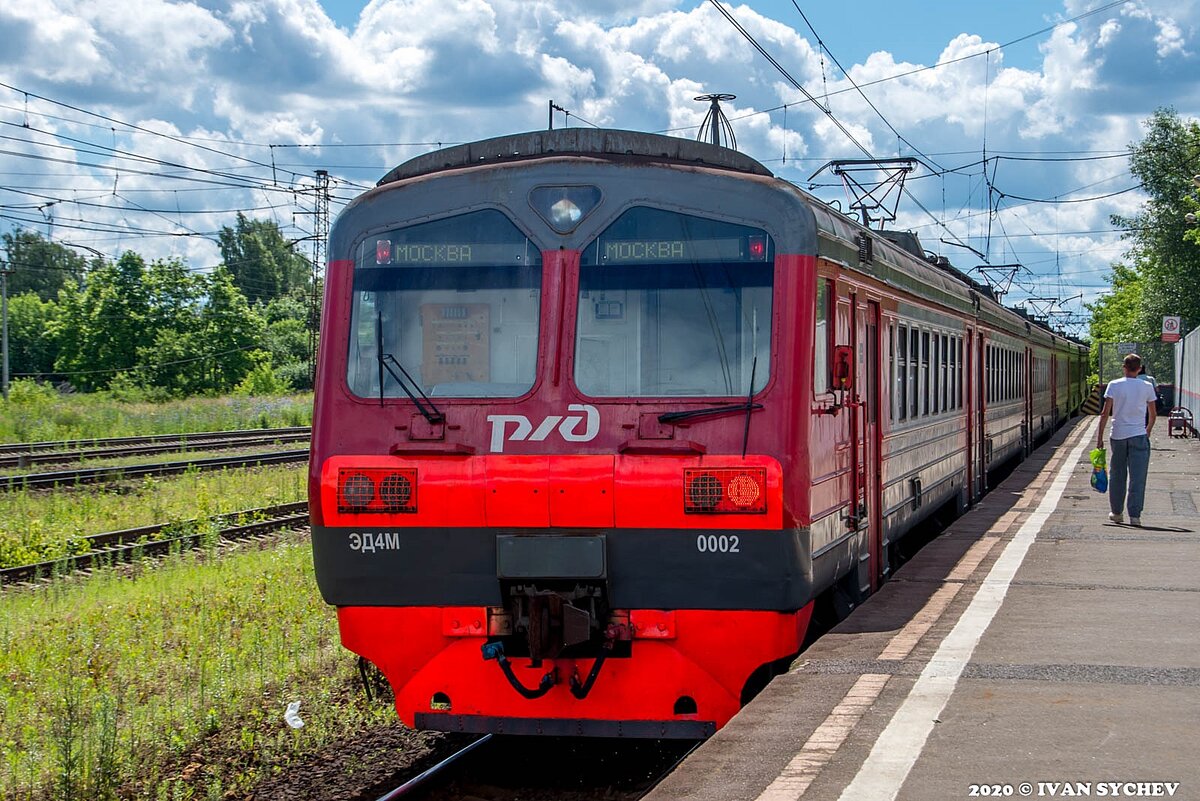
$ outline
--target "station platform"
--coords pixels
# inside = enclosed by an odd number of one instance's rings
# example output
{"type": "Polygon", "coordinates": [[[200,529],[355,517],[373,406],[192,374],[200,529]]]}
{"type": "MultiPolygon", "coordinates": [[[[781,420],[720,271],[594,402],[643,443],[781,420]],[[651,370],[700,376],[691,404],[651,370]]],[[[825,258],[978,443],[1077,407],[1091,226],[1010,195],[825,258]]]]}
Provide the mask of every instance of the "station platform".
{"type": "Polygon", "coordinates": [[[1088,452],[1094,447],[1097,417],[1082,417],[1070,424],[894,575],[885,586],[818,642],[649,794],[646,801],[781,801],[800,798],[815,801],[931,801],[972,798],[1145,797],[1200,799],[1200,448],[1200,442],[1168,438],[1164,419],[1155,428],[1142,529],[1108,523],[1108,498],[1091,490],[1088,452]]]}

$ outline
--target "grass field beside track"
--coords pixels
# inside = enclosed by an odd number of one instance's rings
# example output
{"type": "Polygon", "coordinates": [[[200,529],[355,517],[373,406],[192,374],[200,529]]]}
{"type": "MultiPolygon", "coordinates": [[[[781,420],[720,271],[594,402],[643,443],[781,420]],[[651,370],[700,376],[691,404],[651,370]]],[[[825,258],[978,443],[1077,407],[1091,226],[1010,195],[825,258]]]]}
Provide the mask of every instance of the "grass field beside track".
{"type": "Polygon", "coordinates": [[[306,393],[276,397],[243,397],[189,398],[158,403],[122,400],[106,393],[60,395],[53,388],[28,381],[17,381],[12,384],[9,400],[0,402],[0,442],[53,441],[262,428],[311,425],[312,393],[306,393]]]}
{"type": "Polygon", "coordinates": [[[303,500],[307,497],[307,466],[303,464],[205,472],[193,471],[177,477],[146,478],[117,485],[94,485],[50,491],[0,493],[0,568],[51,560],[87,549],[82,538],[91,534],[162,523],[170,523],[303,500]]]}
{"type": "Polygon", "coordinates": [[[237,553],[189,553],[144,567],[57,582],[43,589],[0,593],[0,799],[213,799],[244,792],[258,781],[329,744],[372,727],[397,725],[390,705],[366,703],[355,687],[354,659],[339,644],[334,612],[318,598],[307,535],[293,534],[268,547],[244,546],[237,553]],[[288,701],[300,700],[304,728],[289,729],[282,718],[288,701]]]}

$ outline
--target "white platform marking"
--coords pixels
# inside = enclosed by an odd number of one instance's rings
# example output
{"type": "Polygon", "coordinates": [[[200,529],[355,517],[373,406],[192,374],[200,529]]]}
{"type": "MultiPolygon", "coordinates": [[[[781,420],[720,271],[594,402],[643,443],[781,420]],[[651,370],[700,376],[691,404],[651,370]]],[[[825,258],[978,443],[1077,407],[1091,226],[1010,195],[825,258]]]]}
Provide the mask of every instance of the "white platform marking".
{"type": "Polygon", "coordinates": [[[915,762],[920,755],[938,716],[949,699],[979,640],[990,624],[1003,601],[1011,582],[1037,535],[1059,502],[1071,475],[1092,438],[1098,419],[1083,427],[1077,444],[1062,465],[1039,504],[1001,553],[969,605],[917,680],[905,700],[880,735],[863,765],[840,797],[840,801],[894,801],[915,762]]]}
{"type": "Polygon", "coordinates": [[[756,801],[791,801],[800,797],[833,756],[865,712],[875,701],[890,677],[884,674],[863,674],[824,721],[813,733],[776,779],[760,795],[756,801]]]}

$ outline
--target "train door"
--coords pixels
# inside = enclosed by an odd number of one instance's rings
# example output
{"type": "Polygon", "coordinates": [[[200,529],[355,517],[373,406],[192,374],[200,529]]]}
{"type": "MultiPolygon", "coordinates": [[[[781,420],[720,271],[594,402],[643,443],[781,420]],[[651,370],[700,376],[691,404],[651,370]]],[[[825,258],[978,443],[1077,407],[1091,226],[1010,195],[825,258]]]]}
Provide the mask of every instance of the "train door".
{"type": "Polygon", "coordinates": [[[978,330],[975,340],[974,359],[971,380],[975,388],[976,402],[972,412],[971,425],[973,429],[974,446],[971,459],[975,464],[973,493],[976,498],[981,497],[987,488],[986,414],[987,400],[984,359],[986,350],[982,334],[978,330]]]}
{"type": "Polygon", "coordinates": [[[1024,350],[1024,357],[1021,383],[1024,403],[1024,420],[1023,425],[1024,453],[1027,457],[1033,450],[1033,399],[1032,394],[1033,350],[1027,346],[1024,350]]]}
{"type": "Polygon", "coordinates": [[[859,403],[855,410],[857,463],[856,468],[858,479],[856,483],[860,535],[867,538],[866,547],[860,550],[860,587],[864,592],[878,589],[883,570],[882,481],[880,413],[881,401],[880,366],[880,306],[875,301],[859,302],[856,295],[851,295],[854,311],[853,330],[856,358],[856,384],[859,403]]]}
{"type": "Polygon", "coordinates": [[[1057,392],[1058,392],[1057,374],[1058,370],[1058,355],[1052,352],[1050,362],[1050,385],[1051,403],[1053,426],[1057,428],[1059,421],[1059,412],[1057,392]]]}
{"type": "Polygon", "coordinates": [[[964,379],[963,384],[966,443],[965,447],[966,459],[966,492],[968,505],[976,499],[975,485],[974,444],[974,412],[978,391],[972,379],[975,359],[974,354],[974,330],[967,327],[965,335],[964,363],[960,367],[964,379]]]}

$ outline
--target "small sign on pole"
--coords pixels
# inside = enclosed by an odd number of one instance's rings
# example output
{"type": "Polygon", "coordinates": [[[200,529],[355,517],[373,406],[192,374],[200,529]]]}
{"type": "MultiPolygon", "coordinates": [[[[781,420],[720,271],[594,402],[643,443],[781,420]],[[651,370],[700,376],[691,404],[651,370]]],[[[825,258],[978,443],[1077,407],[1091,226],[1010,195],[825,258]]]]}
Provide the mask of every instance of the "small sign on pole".
{"type": "Polygon", "coordinates": [[[1162,342],[1176,342],[1180,340],[1181,336],[1181,317],[1177,316],[1164,316],[1162,324],[1162,342]]]}

